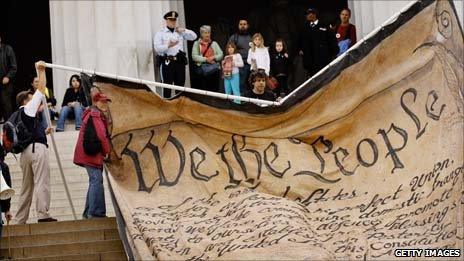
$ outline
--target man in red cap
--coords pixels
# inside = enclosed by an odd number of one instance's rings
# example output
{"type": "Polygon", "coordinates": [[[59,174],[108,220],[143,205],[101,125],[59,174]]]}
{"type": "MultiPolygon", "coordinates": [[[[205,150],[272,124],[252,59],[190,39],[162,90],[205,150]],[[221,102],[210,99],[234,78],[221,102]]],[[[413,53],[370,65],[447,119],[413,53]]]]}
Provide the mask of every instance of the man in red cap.
{"type": "Polygon", "coordinates": [[[107,129],[108,123],[105,114],[108,110],[108,102],[112,101],[103,93],[97,92],[92,97],[93,105],[84,112],[82,118],[82,124],[75,150],[73,163],[86,168],[89,178],[89,184],[83,217],[86,218],[106,217],[106,208],[103,181],[103,162],[108,156],[110,152],[110,143],[107,129]]]}

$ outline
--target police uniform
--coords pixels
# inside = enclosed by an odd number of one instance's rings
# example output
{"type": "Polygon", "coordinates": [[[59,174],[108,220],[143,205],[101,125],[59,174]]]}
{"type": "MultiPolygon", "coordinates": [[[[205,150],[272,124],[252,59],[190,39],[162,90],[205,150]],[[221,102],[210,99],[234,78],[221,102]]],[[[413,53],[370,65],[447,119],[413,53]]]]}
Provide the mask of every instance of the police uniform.
{"type": "MultiPolygon", "coordinates": [[[[163,29],[156,33],[154,40],[154,47],[157,54],[157,59],[160,66],[160,72],[162,83],[172,84],[180,86],[184,86],[185,82],[185,66],[187,63],[187,58],[186,54],[183,50],[184,40],[194,41],[197,37],[196,33],[190,30],[186,29],[182,32],[177,32],[176,29],[172,29],[165,26],[163,29]],[[172,41],[179,41],[176,45],[169,48],[169,43],[172,41]]],[[[174,11],[170,11],[164,15],[164,19],[178,19],[178,13],[174,11]]],[[[170,97],[170,90],[165,88],[162,95],[166,98],[170,97]]]]}
{"type": "MultiPolygon", "coordinates": [[[[322,24],[316,17],[316,20],[311,22],[306,21],[304,29],[301,33],[299,43],[299,50],[303,51],[303,65],[307,72],[307,76],[311,77],[328,64],[337,56],[339,49],[335,35],[329,27],[322,24]]],[[[317,15],[317,11],[318,10],[311,8],[306,11],[306,15],[312,13],[317,15]]]]}

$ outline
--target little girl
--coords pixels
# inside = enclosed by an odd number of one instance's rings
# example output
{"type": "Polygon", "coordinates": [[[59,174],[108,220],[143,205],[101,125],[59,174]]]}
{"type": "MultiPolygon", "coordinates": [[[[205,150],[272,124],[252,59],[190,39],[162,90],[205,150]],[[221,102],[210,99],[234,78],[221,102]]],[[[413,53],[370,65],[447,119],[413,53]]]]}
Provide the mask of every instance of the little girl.
{"type": "Polygon", "coordinates": [[[271,62],[271,75],[276,78],[279,84],[277,88],[273,90],[276,95],[282,97],[288,94],[288,88],[287,84],[288,80],[289,64],[289,59],[288,54],[286,49],[286,45],[283,39],[277,39],[275,43],[275,54],[272,55],[271,62]]]}
{"type": "MultiPolygon", "coordinates": [[[[222,63],[223,73],[225,92],[227,94],[232,94],[240,97],[240,85],[239,68],[244,66],[243,60],[241,56],[237,51],[236,45],[233,42],[227,43],[226,50],[227,55],[224,59],[222,63]]],[[[240,104],[240,100],[234,100],[234,102],[240,104]]]]}
{"type": "Polygon", "coordinates": [[[261,34],[257,33],[253,35],[252,40],[251,47],[249,50],[247,61],[251,66],[251,71],[255,71],[262,68],[269,77],[270,65],[270,59],[269,55],[268,48],[264,46],[264,40],[261,34]]]}

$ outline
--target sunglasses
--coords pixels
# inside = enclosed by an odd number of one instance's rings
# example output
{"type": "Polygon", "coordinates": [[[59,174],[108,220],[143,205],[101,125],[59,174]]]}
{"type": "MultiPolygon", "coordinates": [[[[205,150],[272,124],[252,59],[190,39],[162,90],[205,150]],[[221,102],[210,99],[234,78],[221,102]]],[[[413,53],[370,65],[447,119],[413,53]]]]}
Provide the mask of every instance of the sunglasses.
{"type": "Polygon", "coordinates": [[[175,18],[167,18],[167,20],[172,21],[177,21],[177,19],[175,18]]]}

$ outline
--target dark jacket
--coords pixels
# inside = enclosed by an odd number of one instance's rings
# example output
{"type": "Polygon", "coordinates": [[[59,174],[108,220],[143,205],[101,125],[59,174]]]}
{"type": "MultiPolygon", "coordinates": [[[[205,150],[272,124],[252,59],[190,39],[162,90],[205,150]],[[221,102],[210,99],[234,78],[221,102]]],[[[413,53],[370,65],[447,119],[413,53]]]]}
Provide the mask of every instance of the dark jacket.
{"type": "Polygon", "coordinates": [[[275,76],[283,75],[288,76],[289,72],[289,67],[290,65],[289,58],[284,56],[284,53],[274,53],[271,57],[271,75],[277,77],[275,76]]]}
{"type": "Polygon", "coordinates": [[[102,169],[103,167],[103,161],[104,157],[110,153],[110,142],[108,137],[107,126],[107,122],[105,117],[101,111],[93,107],[91,107],[84,111],[82,118],[83,122],[79,134],[75,149],[73,162],[77,165],[82,166],[89,166],[102,169]],[[102,147],[102,151],[96,155],[87,155],[84,151],[83,143],[85,130],[90,116],[92,116],[93,122],[95,127],[96,133],[101,143],[102,147]]]}
{"type": "Polygon", "coordinates": [[[68,105],[68,103],[77,101],[81,103],[83,107],[88,107],[84,92],[83,91],[81,87],[78,92],[75,92],[71,87],[66,90],[63,100],[62,104],[62,108],[63,107],[68,105]]]}
{"type": "Polygon", "coordinates": [[[252,91],[254,90],[250,90],[246,91],[244,96],[249,98],[260,99],[260,100],[275,101],[276,99],[276,97],[274,93],[266,89],[263,94],[257,94],[252,91]]]}
{"type": "Polygon", "coordinates": [[[322,25],[320,20],[317,25],[311,27],[309,22],[305,23],[303,31],[299,41],[299,50],[303,51],[303,64],[305,69],[312,75],[316,73],[324,67],[334,59],[338,53],[339,49],[335,35],[332,30],[328,26],[322,25]]]}
{"type": "MultiPolygon", "coordinates": [[[[6,163],[5,164],[1,158],[0,161],[0,165],[2,172],[2,174],[8,186],[12,186],[10,173],[9,168],[6,163]]],[[[1,212],[6,212],[10,210],[10,205],[11,199],[6,199],[8,200],[0,200],[0,204],[1,212]]]]}
{"type": "Polygon", "coordinates": [[[25,145],[27,148],[27,145],[34,143],[33,142],[37,143],[41,143],[47,146],[48,147],[46,134],[45,131],[46,127],[41,124],[42,118],[41,113],[37,113],[35,117],[31,117],[26,114],[23,108],[21,108],[20,111],[21,114],[21,118],[27,129],[32,133],[34,133],[34,138],[31,142],[31,143],[25,145]]]}
{"type": "Polygon", "coordinates": [[[16,58],[13,50],[11,46],[0,43],[0,79],[1,79],[6,76],[11,79],[14,79],[15,76],[17,71],[17,67],[16,58]]]}

